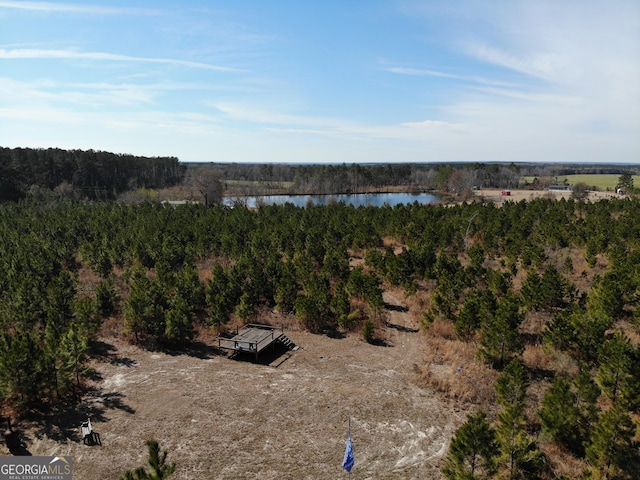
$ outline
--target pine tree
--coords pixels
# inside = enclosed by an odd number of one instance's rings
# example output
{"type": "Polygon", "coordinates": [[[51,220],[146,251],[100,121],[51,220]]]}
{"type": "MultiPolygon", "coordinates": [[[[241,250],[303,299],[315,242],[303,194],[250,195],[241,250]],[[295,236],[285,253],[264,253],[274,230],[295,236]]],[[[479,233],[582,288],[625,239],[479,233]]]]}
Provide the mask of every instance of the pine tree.
{"type": "Polygon", "coordinates": [[[184,298],[179,294],[175,294],[170,303],[170,306],[166,313],[165,330],[163,337],[171,344],[177,345],[192,340],[195,334],[193,322],[193,313],[192,308],[184,298]]]}
{"type": "Polygon", "coordinates": [[[175,290],[177,294],[186,301],[192,310],[197,311],[202,310],[205,306],[206,302],[205,297],[205,289],[204,285],[198,276],[198,272],[196,268],[193,264],[189,263],[182,268],[176,275],[176,281],[175,290]]]}
{"type": "Polygon", "coordinates": [[[526,391],[529,385],[529,381],[527,373],[521,361],[517,359],[513,359],[504,369],[498,377],[494,386],[498,403],[504,407],[508,407],[514,405],[519,405],[523,407],[526,397],[526,391]]]}
{"type": "Polygon", "coordinates": [[[482,322],[482,314],[483,312],[481,296],[479,292],[474,291],[468,295],[455,321],[454,328],[457,338],[464,341],[472,337],[480,326],[482,322]]]}
{"type": "Polygon", "coordinates": [[[433,296],[434,308],[446,319],[453,319],[453,315],[455,311],[459,297],[462,291],[463,285],[462,279],[464,272],[459,260],[455,257],[451,257],[443,252],[439,256],[434,267],[434,272],[436,279],[436,285],[433,296]]]}
{"type": "Polygon", "coordinates": [[[625,302],[625,287],[628,283],[621,272],[611,271],[604,275],[596,278],[589,292],[587,306],[589,311],[596,312],[607,316],[613,319],[621,318],[624,314],[625,302]]]}
{"type": "Polygon", "coordinates": [[[280,276],[276,283],[274,299],[277,309],[286,314],[294,312],[294,304],[298,293],[299,287],[296,278],[295,268],[291,262],[287,262],[281,265],[281,269],[280,276]]]}
{"type": "Polygon", "coordinates": [[[70,375],[75,377],[77,387],[80,388],[80,373],[83,360],[89,348],[87,336],[74,324],[71,324],[62,339],[60,347],[59,354],[63,361],[61,371],[64,373],[65,377],[70,375]]]}
{"type": "Polygon", "coordinates": [[[545,461],[543,453],[539,450],[536,443],[525,431],[526,421],[524,414],[526,391],[529,384],[527,373],[519,359],[513,359],[505,368],[496,381],[495,387],[497,402],[505,408],[498,415],[497,437],[501,450],[501,460],[507,472],[507,477],[511,480],[523,478],[530,479],[538,478],[543,469],[545,461]]]}
{"type": "Polygon", "coordinates": [[[254,302],[251,295],[245,292],[241,296],[238,304],[236,307],[235,312],[238,317],[243,320],[247,320],[251,318],[254,314],[255,307],[254,302]]]}
{"type": "Polygon", "coordinates": [[[614,404],[610,409],[602,413],[591,435],[591,441],[586,450],[586,457],[596,478],[610,479],[617,478],[638,478],[633,476],[634,469],[638,468],[638,460],[640,452],[637,444],[633,440],[636,428],[628,412],[620,404],[614,404]]]}
{"type": "Polygon", "coordinates": [[[456,432],[452,439],[444,464],[442,471],[447,480],[468,480],[490,478],[497,472],[495,460],[499,452],[495,431],[491,426],[483,411],[479,410],[475,415],[469,415],[466,422],[456,432]]]}
{"type": "Polygon", "coordinates": [[[534,269],[528,271],[526,278],[521,287],[520,294],[522,296],[525,306],[530,310],[539,310],[542,306],[543,302],[541,288],[541,281],[540,277],[534,269]]]}
{"type": "Polygon", "coordinates": [[[35,333],[19,331],[14,334],[4,333],[0,338],[0,389],[4,392],[4,396],[18,398],[20,403],[26,404],[38,400],[46,388],[54,387],[47,375],[47,361],[45,353],[35,338],[35,333]]]}
{"type": "Polygon", "coordinates": [[[567,353],[580,362],[592,365],[596,363],[599,350],[606,332],[613,324],[613,319],[599,312],[585,311],[577,306],[572,312],[562,312],[554,316],[553,320],[548,324],[543,336],[545,343],[551,344],[555,348],[567,353]]]}
{"type": "Polygon", "coordinates": [[[634,185],[634,180],[632,174],[628,172],[626,172],[619,177],[616,185],[616,189],[620,188],[624,190],[625,192],[630,193],[633,191],[634,185]]]}
{"type": "Polygon", "coordinates": [[[150,470],[148,473],[144,467],[139,467],[133,471],[127,471],[119,480],[163,480],[168,478],[176,471],[176,464],[174,463],[167,465],[166,460],[168,453],[167,451],[160,451],[159,443],[155,440],[148,440],[146,443],[149,455],[148,460],[150,470]]]}
{"type": "Polygon", "coordinates": [[[112,278],[108,278],[108,279],[101,281],[96,288],[95,295],[95,306],[98,313],[103,317],[107,317],[115,312],[119,301],[119,297],[114,287],[112,278]]]}
{"type": "Polygon", "coordinates": [[[626,405],[633,401],[637,401],[635,397],[635,388],[636,381],[634,378],[633,366],[635,354],[634,349],[629,338],[620,332],[615,332],[601,346],[598,357],[599,367],[596,379],[603,392],[612,403],[616,403],[621,402],[626,405]]]}
{"type": "Polygon", "coordinates": [[[495,316],[485,325],[478,354],[495,368],[501,368],[514,357],[520,355],[524,349],[524,344],[519,334],[518,328],[523,319],[523,315],[520,311],[518,298],[512,295],[506,295],[499,300],[495,316]]]}
{"type": "Polygon", "coordinates": [[[139,335],[145,332],[146,315],[150,306],[150,300],[148,296],[148,290],[150,286],[150,282],[141,266],[132,271],[130,278],[130,288],[129,295],[123,309],[124,312],[125,326],[126,331],[134,334],[137,341],[139,339],[139,335]]]}
{"type": "Polygon", "coordinates": [[[566,280],[558,270],[553,266],[549,266],[545,270],[541,278],[540,289],[541,292],[542,306],[547,309],[551,309],[555,307],[560,307],[563,303],[565,294],[571,291],[570,286],[566,280]]]}
{"type": "Polygon", "coordinates": [[[343,283],[339,283],[334,287],[335,292],[331,300],[331,311],[337,320],[339,326],[343,328],[349,328],[349,316],[351,309],[348,295],[345,290],[345,287],[343,283]]]}
{"type": "Polygon", "coordinates": [[[543,433],[579,456],[584,456],[584,445],[588,438],[597,415],[597,409],[596,404],[599,393],[597,386],[593,383],[587,370],[582,370],[573,382],[569,378],[559,377],[553,383],[542,401],[542,406],[538,413],[541,423],[543,433]]]}

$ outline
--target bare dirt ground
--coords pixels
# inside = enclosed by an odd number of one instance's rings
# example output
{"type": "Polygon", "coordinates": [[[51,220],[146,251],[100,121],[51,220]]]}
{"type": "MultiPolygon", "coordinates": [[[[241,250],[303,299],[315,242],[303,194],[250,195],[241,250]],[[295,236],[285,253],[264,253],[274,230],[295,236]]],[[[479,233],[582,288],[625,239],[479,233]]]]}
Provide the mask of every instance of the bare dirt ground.
{"type": "MultiPolygon", "coordinates": [[[[528,190],[511,190],[510,196],[503,196],[500,189],[483,189],[475,191],[475,198],[482,198],[487,201],[492,201],[498,204],[508,201],[518,202],[522,200],[530,201],[539,198],[547,197],[553,199],[569,199],[572,195],[571,191],[528,190]]],[[[587,199],[592,202],[610,198],[619,198],[624,197],[614,192],[600,191],[593,191],[588,193],[587,199]]]]}
{"type": "Polygon", "coordinates": [[[77,417],[59,420],[68,424],[58,429],[52,417],[47,427],[22,425],[28,450],[35,455],[71,455],[74,463],[74,480],[117,479],[127,470],[147,464],[146,439],[157,439],[162,447],[170,452],[167,460],[178,463],[174,479],[326,479],[347,478],[347,473],[341,469],[349,415],[356,462],[351,475],[352,479],[439,479],[442,462],[455,429],[465,420],[467,411],[420,384],[418,365],[425,363],[425,339],[398,296],[386,291],[387,313],[386,346],[370,346],[355,334],[339,339],[291,330],[285,332],[301,349],[273,355],[260,363],[229,359],[205,343],[190,354],[172,354],[145,351],[115,338],[104,339],[104,355],[91,361],[100,379],[83,401],[77,417]],[[102,446],[84,446],[77,431],[83,415],[91,415],[95,431],[100,435],[102,446]]]}

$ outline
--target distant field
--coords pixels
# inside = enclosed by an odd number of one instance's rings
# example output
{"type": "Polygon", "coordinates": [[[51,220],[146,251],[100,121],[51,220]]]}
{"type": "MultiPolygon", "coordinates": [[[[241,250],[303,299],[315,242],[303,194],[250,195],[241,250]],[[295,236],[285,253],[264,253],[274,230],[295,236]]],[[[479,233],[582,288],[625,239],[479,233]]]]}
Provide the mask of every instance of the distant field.
{"type": "MultiPolygon", "coordinates": [[[[600,190],[614,190],[619,179],[620,175],[616,174],[578,174],[574,175],[558,176],[557,180],[560,185],[566,180],[568,184],[573,185],[582,182],[591,187],[592,186],[600,190]]],[[[634,175],[633,178],[634,182],[634,186],[640,185],[640,175],[634,175]]],[[[534,180],[535,176],[526,176],[521,179],[529,183],[530,183],[534,180]]]]}

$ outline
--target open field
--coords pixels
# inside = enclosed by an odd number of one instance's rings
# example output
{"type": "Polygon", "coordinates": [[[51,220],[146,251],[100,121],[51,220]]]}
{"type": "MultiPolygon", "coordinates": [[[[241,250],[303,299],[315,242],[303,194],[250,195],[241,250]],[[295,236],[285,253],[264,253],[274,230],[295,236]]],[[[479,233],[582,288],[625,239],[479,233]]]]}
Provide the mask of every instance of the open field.
{"type": "Polygon", "coordinates": [[[388,346],[371,346],[355,335],[340,339],[289,330],[287,334],[301,349],[269,358],[263,363],[232,360],[212,349],[212,338],[191,354],[174,354],[144,351],[117,338],[103,338],[103,354],[91,361],[99,378],[80,406],[81,414],[53,415],[42,424],[21,424],[28,450],[35,455],[72,455],[75,480],[116,479],[127,470],[146,464],[146,439],[155,438],[170,452],[168,459],[179,466],[171,479],[324,479],[347,478],[340,466],[346,442],[347,420],[350,415],[356,463],[352,478],[401,479],[442,479],[439,469],[454,430],[466,419],[466,411],[459,404],[442,398],[420,382],[420,372],[414,363],[423,364],[424,340],[399,298],[387,292],[384,300],[393,306],[387,313],[391,326],[385,333],[388,346]],[[94,428],[101,436],[102,446],[83,446],[76,429],[86,416],[91,416],[94,428]]]}
{"type": "MultiPolygon", "coordinates": [[[[500,204],[506,201],[511,201],[518,202],[522,200],[529,201],[538,198],[546,198],[559,199],[563,198],[568,199],[572,197],[572,192],[568,191],[527,190],[511,190],[509,196],[505,196],[501,195],[501,190],[493,189],[484,189],[475,191],[475,198],[479,198],[487,201],[491,201],[500,204]]],[[[593,202],[609,198],[620,198],[621,196],[612,191],[593,191],[588,193],[588,200],[593,202]]]]}
{"type": "MultiPolygon", "coordinates": [[[[557,181],[560,185],[566,181],[569,185],[575,185],[582,182],[591,187],[595,187],[599,190],[615,190],[617,184],[620,177],[618,174],[577,174],[573,175],[558,176],[557,181]]],[[[640,175],[634,175],[632,176],[635,186],[640,185],[640,175]]],[[[526,176],[521,179],[531,184],[535,177],[531,176],[526,176]]]]}

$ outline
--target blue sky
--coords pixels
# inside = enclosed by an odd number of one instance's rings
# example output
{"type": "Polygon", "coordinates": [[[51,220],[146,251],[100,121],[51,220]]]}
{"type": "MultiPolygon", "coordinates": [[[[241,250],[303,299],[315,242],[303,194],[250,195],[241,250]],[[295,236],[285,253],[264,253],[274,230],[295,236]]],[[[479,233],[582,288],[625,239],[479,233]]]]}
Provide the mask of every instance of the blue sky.
{"type": "Polygon", "coordinates": [[[351,0],[347,1],[239,0],[166,0],[0,1],[0,146],[80,148],[150,156],[176,156],[185,161],[242,162],[428,162],[455,161],[640,162],[640,0],[351,0]]]}

